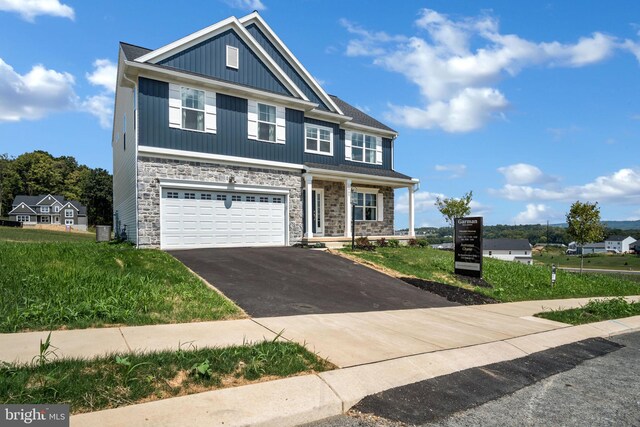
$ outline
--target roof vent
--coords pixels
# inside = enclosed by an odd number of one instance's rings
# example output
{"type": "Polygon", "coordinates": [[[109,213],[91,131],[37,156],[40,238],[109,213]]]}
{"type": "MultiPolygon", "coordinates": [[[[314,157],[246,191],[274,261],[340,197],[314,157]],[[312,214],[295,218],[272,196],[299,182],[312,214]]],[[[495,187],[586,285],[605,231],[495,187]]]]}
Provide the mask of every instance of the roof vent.
{"type": "Polygon", "coordinates": [[[239,68],[239,49],[236,47],[232,47],[234,46],[227,45],[226,48],[226,66],[230,68],[237,69],[239,68]]]}

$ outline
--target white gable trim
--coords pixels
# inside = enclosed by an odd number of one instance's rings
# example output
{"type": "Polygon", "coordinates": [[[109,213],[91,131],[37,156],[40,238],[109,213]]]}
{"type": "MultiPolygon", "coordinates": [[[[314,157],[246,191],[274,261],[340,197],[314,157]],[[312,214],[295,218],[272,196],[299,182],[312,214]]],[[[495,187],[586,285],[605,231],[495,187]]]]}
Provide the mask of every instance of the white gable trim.
{"type": "MultiPolygon", "coordinates": [[[[36,205],[40,205],[46,198],[51,197],[54,201],[59,203],[59,202],[53,195],[49,194],[48,195],[42,198],[36,205]]],[[[54,203],[50,204],[53,205],[53,204],[54,203]]]]}
{"type": "Polygon", "coordinates": [[[335,112],[342,115],[344,114],[337,105],[322,88],[313,77],[299,61],[277,35],[256,11],[238,20],[246,27],[254,22],[258,27],[274,46],[279,50],[281,54],[287,58],[294,68],[319,96],[328,107],[335,112]]]}
{"type": "Polygon", "coordinates": [[[282,70],[261,46],[257,42],[240,22],[234,17],[230,17],[217,23],[164,46],[134,60],[141,63],[148,62],[154,64],[175,54],[176,53],[189,48],[205,40],[223,32],[229,29],[234,29],[240,37],[254,52],[287,88],[294,95],[306,101],[310,101],[304,94],[282,70]]]}
{"type": "Polygon", "coordinates": [[[63,207],[62,205],[61,212],[62,210],[62,209],[66,209],[68,205],[74,209],[79,212],[79,209],[72,204],[70,203],[72,202],[67,202],[63,207]]]}
{"type": "Polygon", "coordinates": [[[9,212],[8,215],[12,215],[13,211],[18,209],[22,207],[29,209],[33,214],[37,214],[33,209],[24,202],[21,202],[21,203],[9,212]]]}

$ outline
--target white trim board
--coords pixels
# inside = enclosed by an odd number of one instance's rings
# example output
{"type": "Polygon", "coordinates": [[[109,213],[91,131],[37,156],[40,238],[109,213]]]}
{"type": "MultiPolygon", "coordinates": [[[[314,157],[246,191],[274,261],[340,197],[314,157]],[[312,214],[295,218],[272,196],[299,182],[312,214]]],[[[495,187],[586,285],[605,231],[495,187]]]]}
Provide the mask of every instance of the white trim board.
{"type": "Polygon", "coordinates": [[[177,159],[191,160],[199,162],[222,163],[220,164],[241,165],[251,167],[267,168],[300,171],[305,168],[302,164],[297,164],[240,157],[187,151],[146,146],[140,145],[138,148],[138,153],[154,157],[177,159]]]}
{"type": "Polygon", "coordinates": [[[288,61],[303,79],[316,93],[329,108],[338,114],[343,115],[343,113],[336,103],[333,101],[313,77],[293,54],[277,35],[258,13],[254,11],[250,14],[239,19],[239,22],[245,26],[254,23],[274,46],[288,61]]]}
{"type": "Polygon", "coordinates": [[[185,180],[164,179],[160,179],[159,184],[161,189],[169,188],[206,190],[227,192],[248,193],[270,194],[281,195],[288,195],[290,190],[288,188],[256,185],[238,184],[231,184],[223,182],[212,182],[185,180]]]}
{"type": "MultiPolygon", "coordinates": [[[[11,210],[7,215],[11,215],[13,211],[21,207],[24,207],[30,210],[33,214],[37,215],[37,212],[35,211],[29,206],[24,202],[21,202],[21,203],[11,210]]],[[[23,215],[30,215],[28,214],[20,214],[23,215]]],[[[17,215],[21,215],[19,214],[14,214],[17,215]]]]}
{"type": "Polygon", "coordinates": [[[134,60],[141,63],[145,62],[156,63],[173,55],[178,52],[189,48],[228,29],[233,29],[238,35],[253,51],[258,57],[293,94],[306,101],[310,101],[297,86],[282,70],[268,54],[250,34],[237,18],[233,16],[219,22],[164,46],[134,60]]]}

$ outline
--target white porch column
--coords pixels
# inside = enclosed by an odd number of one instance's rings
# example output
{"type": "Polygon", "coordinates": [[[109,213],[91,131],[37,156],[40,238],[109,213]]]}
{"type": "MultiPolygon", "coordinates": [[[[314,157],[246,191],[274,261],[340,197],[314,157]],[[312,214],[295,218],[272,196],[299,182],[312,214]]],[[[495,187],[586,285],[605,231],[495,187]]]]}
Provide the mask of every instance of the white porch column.
{"type": "Polygon", "coordinates": [[[414,198],[415,188],[413,184],[412,186],[408,187],[409,193],[409,226],[408,235],[411,237],[415,237],[415,215],[414,208],[415,202],[414,198]]]}
{"type": "Polygon", "coordinates": [[[305,214],[306,230],[305,236],[309,239],[313,237],[313,226],[312,197],[312,185],[313,179],[312,175],[308,174],[303,174],[306,186],[305,203],[306,210],[305,214]]]}
{"type": "Polygon", "coordinates": [[[350,237],[352,232],[351,229],[352,221],[351,216],[352,212],[351,201],[351,186],[352,182],[350,178],[345,181],[345,237],[350,237]]]}

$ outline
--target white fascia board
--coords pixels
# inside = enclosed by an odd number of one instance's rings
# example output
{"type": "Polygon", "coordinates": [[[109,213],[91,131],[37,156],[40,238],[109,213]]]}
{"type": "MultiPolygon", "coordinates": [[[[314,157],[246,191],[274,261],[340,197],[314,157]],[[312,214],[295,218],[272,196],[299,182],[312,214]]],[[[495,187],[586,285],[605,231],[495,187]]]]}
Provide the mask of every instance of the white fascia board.
{"type": "Polygon", "coordinates": [[[314,78],[299,61],[266,22],[256,11],[244,17],[239,19],[239,22],[245,26],[255,23],[258,27],[266,36],[269,40],[292,65],[308,84],[319,94],[321,99],[336,113],[343,115],[342,111],[317,82],[314,78]]]}
{"type": "Polygon", "coordinates": [[[244,184],[232,184],[225,182],[207,182],[190,180],[164,179],[160,178],[159,182],[160,186],[164,188],[197,189],[201,190],[224,191],[232,192],[253,193],[288,195],[290,189],[281,187],[267,186],[244,184]]]}
{"type": "Polygon", "coordinates": [[[232,16],[213,25],[189,35],[140,57],[135,59],[136,62],[144,63],[145,62],[156,63],[173,55],[178,52],[189,48],[205,40],[223,32],[230,28],[234,29],[240,37],[281,81],[293,94],[308,102],[309,100],[297,86],[282,70],[268,54],[250,34],[242,24],[236,18],[232,16]]]}
{"type": "Polygon", "coordinates": [[[164,81],[180,84],[191,85],[196,84],[208,88],[216,92],[238,97],[250,98],[274,103],[305,111],[310,111],[319,105],[309,101],[304,101],[296,98],[239,85],[229,82],[212,79],[205,76],[200,76],[171,69],[165,68],[152,64],[147,64],[128,61],[124,61],[130,71],[135,71],[137,76],[146,77],[153,79],[160,79],[164,81]]]}
{"type": "Polygon", "coordinates": [[[60,208],[62,209],[60,210],[68,208],[67,207],[67,206],[71,206],[74,209],[79,212],[79,209],[72,204],[70,203],[72,202],[68,202],[63,206],[60,208]]]}
{"type": "MultiPolygon", "coordinates": [[[[41,202],[43,202],[47,197],[51,197],[55,202],[59,202],[53,195],[49,194],[45,196],[35,205],[37,205],[39,206],[41,202]]],[[[49,206],[51,205],[46,205],[49,206]]]]}
{"type": "Polygon", "coordinates": [[[240,157],[196,152],[145,146],[140,145],[138,148],[138,154],[154,157],[173,159],[182,159],[200,162],[204,162],[262,168],[268,168],[282,170],[290,170],[301,171],[305,166],[297,164],[240,157]]]}
{"type": "Polygon", "coordinates": [[[29,206],[24,202],[21,202],[21,203],[9,212],[8,215],[11,215],[13,211],[22,207],[29,209],[32,213],[37,215],[37,212],[36,212],[29,206]]]}
{"type": "Polygon", "coordinates": [[[341,124],[351,121],[352,117],[347,116],[321,110],[315,109],[305,113],[305,117],[336,123],[341,124]]]}
{"type": "Polygon", "coordinates": [[[401,188],[416,185],[420,180],[416,178],[407,179],[388,177],[376,176],[351,172],[337,171],[330,171],[332,170],[305,167],[306,172],[314,178],[333,180],[346,179],[348,178],[353,180],[352,184],[356,182],[377,185],[383,185],[401,188]]]}
{"type": "Polygon", "coordinates": [[[351,122],[346,122],[342,127],[345,129],[359,131],[390,138],[395,138],[399,135],[395,132],[376,128],[365,125],[355,123],[351,122]]]}

